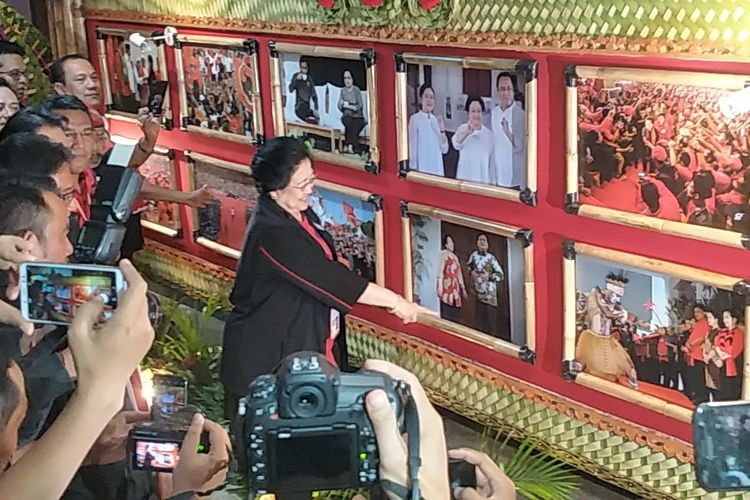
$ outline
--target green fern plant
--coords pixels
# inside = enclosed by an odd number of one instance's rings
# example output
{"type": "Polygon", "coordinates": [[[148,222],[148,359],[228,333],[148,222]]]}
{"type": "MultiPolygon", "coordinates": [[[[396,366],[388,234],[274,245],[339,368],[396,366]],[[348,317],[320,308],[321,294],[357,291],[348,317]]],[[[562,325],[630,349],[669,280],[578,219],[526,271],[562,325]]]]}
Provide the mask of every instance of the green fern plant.
{"type": "MultiPolygon", "coordinates": [[[[566,464],[554,458],[547,452],[540,452],[535,445],[535,440],[526,437],[520,444],[517,450],[503,466],[504,473],[515,483],[517,493],[530,500],[567,500],[572,498],[572,494],[578,490],[578,478],[566,464]]],[[[482,433],[480,448],[496,463],[501,463],[503,454],[513,436],[512,432],[507,433],[502,439],[502,431],[492,433],[488,428],[482,433]]]]}

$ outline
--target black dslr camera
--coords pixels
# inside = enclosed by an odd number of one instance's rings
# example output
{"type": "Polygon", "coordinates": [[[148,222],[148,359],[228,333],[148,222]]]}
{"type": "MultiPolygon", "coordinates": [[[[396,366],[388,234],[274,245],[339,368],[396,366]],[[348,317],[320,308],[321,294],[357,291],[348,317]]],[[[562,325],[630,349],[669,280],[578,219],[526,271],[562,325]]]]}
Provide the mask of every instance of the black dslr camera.
{"type": "MultiPolygon", "coordinates": [[[[130,431],[128,443],[128,453],[131,458],[131,469],[136,470],[146,470],[160,472],[172,472],[179,460],[180,450],[183,441],[192,421],[193,415],[199,410],[194,407],[187,406],[166,417],[155,415],[157,419],[139,424],[130,431]]],[[[208,432],[204,431],[201,435],[198,453],[208,453],[210,449],[210,442],[208,432]]]]}
{"type": "Polygon", "coordinates": [[[106,164],[98,167],[96,171],[99,183],[93,197],[90,218],[85,224],[78,236],[73,257],[76,262],[90,264],[100,264],[111,265],[115,263],[120,252],[126,230],[125,224],[132,212],[132,207],[140,193],[144,178],[135,169],[106,164]]]}
{"type": "Polygon", "coordinates": [[[242,435],[249,486],[254,493],[285,493],[367,486],[375,484],[378,479],[379,455],[373,428],[364,406],[366,394],[375,389],[384,390],[396,414],[400,428],[404,430],[404,403],[409,396],[409,385],[378,372],[341,373],[321,353],[301,352],[290,356],[281,362],[275,375],[261,375],[250,385],[249,394],[240,401],[239,413],[242,419],[242,435]]]}

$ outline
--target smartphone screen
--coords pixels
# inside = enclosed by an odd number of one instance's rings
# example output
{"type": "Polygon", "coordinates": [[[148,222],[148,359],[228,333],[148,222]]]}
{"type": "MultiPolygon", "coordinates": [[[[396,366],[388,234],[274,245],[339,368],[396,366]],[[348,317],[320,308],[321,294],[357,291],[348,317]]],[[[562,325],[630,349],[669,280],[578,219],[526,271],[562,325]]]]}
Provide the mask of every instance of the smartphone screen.
{"type": "Polygon", "coordinates": [[[152,406],[154,414],[159,415],[172,415],[187,405],[188,393],[188,383],[185,378],[171,375],[162,375],[158,374],[154,376],[154,387],[153,402],[152,406]]]}
{"type": "Polygon", "coordinates": [[[154,440],[136,440],[134,444],[132,462],[133,469],[140,470],[151,470],[161,472],[170,472],[176,467],[179,460],[181,442],[154,440]]]}
{"type": "Polygon", "coordinates": [[[726,491],[750,488],[750,402],[741,402],[704,403],[696,409],[693,422],[696,474],[699,484],[708,491],[726,491]]]}
{"type": "Polygon", "coordinates": [[[149,91],[148,104],[149,112],[156,117],[161,116],[168,85],[169,84],[165,81],[154,80],[149,85],[149,91]]]}
{"type": "Polygon", "coordinates": [[[90,300],[98,298],[104,302],[104,314],[106,319],[117,308],[119,295],[125,286],[121,271],[116,267],[101,266],[35,263],[23,263],[19,270],[21,285],[21,307],[24,318],[32,322],[63,325],[70,324],[78,308],[90,300]]]}

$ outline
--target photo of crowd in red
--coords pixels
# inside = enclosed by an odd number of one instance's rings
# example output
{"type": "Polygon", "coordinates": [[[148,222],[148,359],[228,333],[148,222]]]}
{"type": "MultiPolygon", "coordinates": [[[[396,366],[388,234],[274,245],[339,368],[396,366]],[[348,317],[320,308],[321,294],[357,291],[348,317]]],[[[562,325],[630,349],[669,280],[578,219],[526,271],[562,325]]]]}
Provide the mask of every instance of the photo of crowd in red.
{"type": "Polygon", "coordinates": [[[254,89],[258,82],[253,82],[254,68],[254,58],[241,49],[222,47],[197,46],[183,46],[182,51],[183,65],[185,73],[185,91],[188,113],[187,119],[188,125],[243,136],[250,138],[254,135],[253,116],[255,112],[254,89]]]}
{"type": "Polygon", "coordinates": [[[581,203],[674,221],[745,233],[750,229],[750,209],[748,205],[750,153],[750,113],[730,118],[720,112],[719,100],[732,91],[701,86],[591,78],[577,78],[577,106],[579,197],[581,203]]]}
{"type": "Polygon", "coordinates": [[[244,241],[245,231],[250,218],[256,205],[258,193],[251,179],[247,173],[221,167],[211,163],[191,158],[191,163],[193,167],[193,176],[196,187],[207,186],[215,194],[215,198],[210,201],[205,208],[197,209],[198,217],[197,225],[198,229],[198,236],[235,250],[240,250],[244,241]]]}
{"type": "Polygon", "coordinates": [[[154,470],[171,471],[177,464],[179,460],[179,443],[156,442],[142,441],[135,442],[134,468],[139,469],[154,470]]]}
{"type": "MultiPolygon", "coordinates": [[[[143,165],[139,168],[139,172],[146,178],[147,182],[166,188],[177,190],[173,161],[168,155],[156,154],[152,154],[143,165]]],[[[179,208],[177,204],[163,201],[152,201],[148,200],[142,209],[141,216],[143,220],[162,226],[175,231],[181,229],[181,220],[179,208]]]]}

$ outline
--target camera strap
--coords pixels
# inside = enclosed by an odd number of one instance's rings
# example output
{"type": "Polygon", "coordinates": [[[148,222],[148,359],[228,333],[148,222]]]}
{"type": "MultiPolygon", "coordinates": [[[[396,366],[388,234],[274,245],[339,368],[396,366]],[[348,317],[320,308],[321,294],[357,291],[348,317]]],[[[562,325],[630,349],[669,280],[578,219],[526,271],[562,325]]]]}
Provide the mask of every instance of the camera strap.
{"type": "Polygon", "coordinates": [[[408,477],[411,489],[404,486],[385,479],[381,479],[380,484],[382,488],[401,499],[406,500],[421,500],[421,490],[419,482],[419,470],[421,466],[420,445],[420,424],[418,410],[410,389],[409,385],[402,381],[400,388],[403,392],[405,398],[404,413],[404,429],[407,435],[408,471],[408,477]]]}

